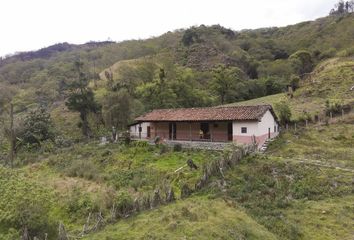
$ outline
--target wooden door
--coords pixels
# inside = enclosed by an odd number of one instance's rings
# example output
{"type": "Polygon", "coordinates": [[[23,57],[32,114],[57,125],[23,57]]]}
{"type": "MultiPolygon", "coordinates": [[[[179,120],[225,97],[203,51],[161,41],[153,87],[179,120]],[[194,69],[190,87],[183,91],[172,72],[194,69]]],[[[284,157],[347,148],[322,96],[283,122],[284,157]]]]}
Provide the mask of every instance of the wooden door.
{"type": "Polygon", "coordinates": [[[232,141],[233,139],[233,129],[232,122],[229,122],[227,127],[228,141],[232,141]]]}
{"type": "Polygon", "coordinates": [[[151,130],[150,126],[147,126],[147,138],[150,138],[151,136],[151,130]]]}
{"type": "Polygon", "coordinates": [[[271,136],[271,130],[272,129],[268,128],[268,137],[270,140],[271,136]]]}

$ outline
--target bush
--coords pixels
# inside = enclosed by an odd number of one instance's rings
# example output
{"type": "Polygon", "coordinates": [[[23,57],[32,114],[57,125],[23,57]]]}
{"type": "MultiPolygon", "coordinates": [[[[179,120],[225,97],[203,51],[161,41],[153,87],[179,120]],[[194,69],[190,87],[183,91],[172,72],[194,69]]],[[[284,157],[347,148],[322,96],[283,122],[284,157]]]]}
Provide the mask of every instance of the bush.
{"type": "Polygon", "coordinates": [[[134,202],[131,196],[126,192],[120,192],[116,197],[115,202],[114,202],[118,213],[120,217],[123,217],[130,213],[134,210],[134,202]]]}
{"type": "Polygon", "coordinates": [[[334,57],[336,54],[336,49],[334,48],[329,48],[329,49],[323,52],[319,55],[319,59],[322,60],[334,57]]]}
{"type": "Polygon", "coordinates": [[[337,56],[340,57],[349,57],[354,55],[354,47],[350,48],[348,48],[337,53],[337,56]]]}
{"type": "Polygon", "coordinates": [[[291,120],[291,110],[289,106],[286,102],[282,101],[282,102],[276,104],[275,107],[278,112],[280,121],[283,125],[290,122],[291,120]]]}
{"type": "Polygon", "coordinates": [[[155,145],[159,144],[160,140],[161,140],[159,136],[156,136],[154,140],[155,145]]]}
{"type": "Polygon", "coordinates": [[[173,146],[173,150],[174,152],[178,152],[182,151],[182,145],[179,143],[178,143],[173,146]]]}
{"type": "Polygon", "coordinates": [[[69,139],[67,139],[62,136],[56,136],[54,141],[56,146],[57,147],[62,148],[69,147],[74,143],[69,139]]]}
{"type": "Polygon", "coordinates": [[[79,177],[84,178],[88,180],[100,180],[100,177],[97,170],[98,166],[91,161],[85,159],[83,160],[73,160],[73,161],[69,167],[65,170],[66,175],[70,177],[79,177]]]}
{"type": "Polygon", "coordinates": [[[76,188],[74,188],[74,189],[67,198],[65,206],[66,206],[66,211],[71,215],[77,218],[82,218],[86,217],[89,213],[94,211],[94,204],[92,200],[87,193],[82,193],[80,189],[76,188]]]}
{"type": "Polygon", "coordinates": [[[343,107],[340,103],[336,102],[334,103],[330,103],[329,100],[326,100],[325,108],[325,112],[326,116],[330,116],[330,113],[334,114],[332,115],[340,114],[342,109],[343,109],[343,107]]]}
{"type": "Polygon", "coordinates": [[[165,144],[160,144],[162,145],[159,145],[160,150],[160,154],[163,154],[169,152],[170,150],[169,146],[165,144]]]}
{"type": "Polygon", "coordinates": [[[54,200],[50,190],[34,182],[11,170],[0,167],[0,186],[1,184],[0,193],[0,224],[1,234],[9,236],[17,234],[12,229],[22,229],[26,227],[30,236],[36,236],[40,238],[44,238],[44,233],[48,233],[51,237],[56,235],[56,228],[54,219],[52,219],[51,214],[52,209],[51,204],[54,200]]]}
{"type": "Polygon", "coordinates": [[[147,141],[143,141],[139,140],[138,141],[134,141],[132,142],[132,146],[137,147],[147,147],[149,145],[147,141]]]}
{"type": "Polygon", "coordinates": [[[306,122],[306,119],[308,122],[312,121],[312,119],[311,114],[305,111],[304,111],[300,117],[299,115],[298,121],[301,122],[306,122]]]}

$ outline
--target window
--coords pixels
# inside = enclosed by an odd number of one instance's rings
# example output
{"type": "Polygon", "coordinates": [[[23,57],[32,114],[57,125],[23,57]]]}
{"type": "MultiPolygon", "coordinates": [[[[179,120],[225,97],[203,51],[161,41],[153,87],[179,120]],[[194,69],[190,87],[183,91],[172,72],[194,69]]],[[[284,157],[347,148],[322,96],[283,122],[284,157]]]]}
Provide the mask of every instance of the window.
{"type": "Polygon", "coordinates": [[[241,133],[247,133],[247,127],[241,127],[241,133]]]}

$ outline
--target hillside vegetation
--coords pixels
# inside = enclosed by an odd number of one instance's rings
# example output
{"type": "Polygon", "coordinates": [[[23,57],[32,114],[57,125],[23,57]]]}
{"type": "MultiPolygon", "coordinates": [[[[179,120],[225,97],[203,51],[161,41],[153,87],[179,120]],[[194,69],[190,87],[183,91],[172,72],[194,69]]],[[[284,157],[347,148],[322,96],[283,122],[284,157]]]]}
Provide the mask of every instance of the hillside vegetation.
{"type": "Polygon", "coordinates": [[[25,239],[94,239],[348,239],[352,239],[354,215],[353,161],[354,131],[353,109],[354,99],[354,51],[353,44],[354,13],[334,11],[330,16],[286,27],[236,31],[219,26],[198,26],[173,31],[151,39],[115,42],[87,43],[82,45],[58,44],[37,51],[17,54],[0,60],[0,240],[25,239]],[[208,151],[184,149],[179,145],[171,148],[163,144],[151,145],[143,141],[132,141],[126,133],[126,127],[138,115],[156,108],[167,108],[256,104],[271,103],[279,116],[286,115],[287,119],[280,118],[284,130],[277,139],[270,143],[265,153],[253,153],[238,160],[224,172],[219,169],[218,161],[227,161],[234,150],[242,153],[239,146],[231,146],[223,151],[208,151]],[[191,160],[198,168],[188,167],[187,160],[191,160]],[[205,179],[207,172],[215,173],[205,179]]]}
{"type": "Polygon", "coordinates": [[[232,103],[225,106],[242,105],[270,104],[274,106],[283,101],[285,101],[290,107],[292,111],[294,120],[298,120],[305,117],[303,112],[310,114],[312,119],[315,115],[323,115],[326,109],[326,102],[328,102],[332,105],[336,104],[343,105],[354,105],[354,89],[352,88],[354,85],[354,58],[333,58],[328,60],[321,62],[304,80],[300,82],[299,87],[293,94],[292,98],[289,97],[287,93],[283,93],[267,96],[238,103],[232,103]]]}

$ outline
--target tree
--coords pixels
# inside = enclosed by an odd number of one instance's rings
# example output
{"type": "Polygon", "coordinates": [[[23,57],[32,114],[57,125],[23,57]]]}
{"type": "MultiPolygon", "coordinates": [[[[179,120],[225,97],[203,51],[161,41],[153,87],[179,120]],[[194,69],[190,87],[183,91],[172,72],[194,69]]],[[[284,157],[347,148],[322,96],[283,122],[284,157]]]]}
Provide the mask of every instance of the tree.
{"type": "Polygon", "coordinates": [[[68,85],[69,95],[68,99],[65,103],[69,110],[76,111],[80,113],[80,119],[81,121],[78,126],[82,129],[83,135],[87,137],[91,137],[92,133],[89,126],[88,117],[89,113],[97,113],[100,111],[101,107],[95,100],[93,91],[88,87],[88,80],[85,74],[82,70],[83,62],[77,61],[74,65],[74,70],[77,74],[77,78],[75,81],[68,85]]]}
{"type": "Polygon", "coordinates": [[[244,78],[245,80],[245,75],[242,71],[242,70],[236,67],[227,67],[224,65],[219,65],[219,66],[213,69],[213,78],[211,84],[211,88],[217,95],[220,99],[220,103],[223,104],[227,102],[230,102],[235,101],[239,99],[238,92],[237,84],[241,82],[244,78]]]}
{"type": "Polygon", "coordinates": [[[290,122],[292,113],[291,114],[291,110],[289,106],[285,101],[281,101],[275,105],[275,109],[277,110],[280,121],[280,123],[284,125],[290,122]]]}
{"type": "Polygon", "coordinates": [[[306,73],[310,73],[312,71],[313,67],[313,62],[312,57],[310,52],[305,50],[299,50],[290,56],[290,60],[295,72],[301,77],[303,77],[306,73]]]}
{"type": "Polygon", "coordinates": [[[153,81],[140,85],[137,89],[137,94],[142,100],[146,105],[148,109],[161,108],[172,108],[176,106],[176,95],[173,91],[171,87],[171,83],[167,80],[167,76],[164,68],[160,68],[156,73],[153,81]]]}
{"type": "Polygon", "coordinates": [[[197,29],[193,28],[190,28],[185,31],[182,37],[182,42],[184,46],[189,46],[196,42],[200,42],[200,40],[199,36],[197,32],[197,29]]]}
{"type": "Polygon", "coordinates": [[[337,2],[332,10],[331,8],[330,15],[341,15],[352,12],[354,11],[354,2],[353,0],[349,1],[346,1],[340,0],[338,3],[337,2]]]}
{"type": "Polygon", "coordinates": [[[103,113],[104,119],[106,126],[113,127],[116,129],[125,129],[131,119],[132,115],[132,109],[133,99],[130,95],[126,89],[122,89],[116,92],[110,92],[105,98],[103,104],[103,113]]]}
{"type": "Polygon", "coordinates": [[[43,141],[50,140],[54,141],[54,137],[53,126],[50,115],[44,107],[40,107],[32,111],[28,114],[24,121],[24,128],[19,136],[22,140],[21,145],[28,145],[36,147],[40,147],[40,146],[43,141]]]}

